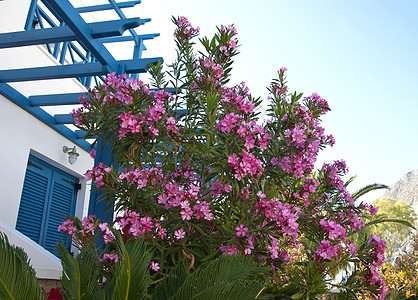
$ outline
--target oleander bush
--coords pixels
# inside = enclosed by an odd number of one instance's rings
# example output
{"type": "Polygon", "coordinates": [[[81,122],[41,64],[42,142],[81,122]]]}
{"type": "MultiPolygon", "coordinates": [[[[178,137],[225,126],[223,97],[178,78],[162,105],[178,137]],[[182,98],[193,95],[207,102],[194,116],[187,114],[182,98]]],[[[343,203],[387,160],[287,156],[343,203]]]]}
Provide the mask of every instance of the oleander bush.
{"type": "MultiPolygon", "coordinates": [[[[354,299],[360,295],[384,299],[386,287],[379,270],[384,261],[385,242],[375,235],[365,236],[362,232],[377,209],[372,206],[360,203],[349,193],[342,178],[348,171],[343,159],[325,164],[316,171],[314,166],[319,151],[334,144],[333,135],[326,134],[320,120],[330,109],[327,101],[315,93],[309,96],[288,91],[285,68],[281,68],[269,87],[267,117],[260,118],[261,99],[252,96],[244,83],[228,85],[234,57],[238,54],[237,30],[232,26],[220,26],[211,40],[205,37],[196,40],[200,30],[192,26],[185,17],[174,18],[177,59],[165,70],[161,64],[150,66],[151,86],[124,75],[108,74],[105,82],[81,98],[82,107],[73,113],[77,126],[88,133],[86,138],[97,138],[111,146],[115,161],[111,166],[101,163],[86,173],[86,179],[92,181],[96,188],[104,193],[103,199],[114,204],[118,214],[114,224],[101,223],[91,215],[83,220],[69,219],[59,229],[73,237],[74,242],[83,252],[92,249],[100,262],[94,269],[104,290],[116,279],[114,271],[125,267],[127,257],[121,249],[122,243],[128,248],[143,239],[149,257],[150,283],[149,290],[184,263],[189,274],[198,274],[200,268],[229,256],[243,257],[268,270],[264,276],[256,276],[265,296],[313,299],[328,292],[332,288],[338,288],[340,299],[354,299]],[[343,284],[335,280],[337,273],[349,266],[351,274],[343,284]],[[103,237],[105,248],[98,246],[99,236],[103,237]],[[198,42],[201,51],[195,50],[198,42]]],[[[93,260],[94,255],[81,258],[93,260]]]]}

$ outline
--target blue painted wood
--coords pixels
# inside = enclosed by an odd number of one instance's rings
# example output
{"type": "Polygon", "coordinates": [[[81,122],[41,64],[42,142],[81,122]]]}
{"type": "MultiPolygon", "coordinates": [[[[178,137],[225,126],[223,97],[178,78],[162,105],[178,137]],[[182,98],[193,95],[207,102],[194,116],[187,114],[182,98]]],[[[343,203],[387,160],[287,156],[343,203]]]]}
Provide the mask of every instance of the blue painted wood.
{"type": "Polygon", "coordinates": [[[74,124],[74,119],[73,119],[71,114],[56,114],[54,115],[55,123],[58,124],[74,124]]]}
{"type": "Polygon", "coordinates": [[[73,215],[75,211],[76,193],[75,185],[79,182],[78,178],[66,173],[35,157],[29,156],[28,164],[25,178],[22,193],[16,226],[17,229],[42,246],[53,253],[55,252],[55,244],[62,240],[69,249],[70,243],[70,239],[64,234],[57,231],[58,227],[66,219],[65,215],[73,215]]]}
{"type": "Polygon", "coordinates": [[[96,63],[77,64],[42,67],[28,68],[24,69],[20,69],[4,70],[0,71],[0,82],[17,82],[39,80],[80,77],[101,75],[106,74],[112,71],[107,65],[103,66],[101,63],[96,62],[96,63]]]}
{"type": "MultiPolygon", "coordinates": [[[[75,105],[80,104],[79,98],[84,94],[82,93],[68,93],[66,94],[55,94],[43,95],[29,96],[28,99],[30,102],[30,106],[34,107],[45,106],[68,105],[75,105]]],[[[174,94],[176,89],[171,88],[167,88],[167,92],[174,94]]],[[[153,92],[159,89],[149,89],[153,92]]]]}
{"type": "Polygon", "coordinates": [[[156,64],[161,61],[162,64],[164,61],[162,57],[156,57],[154,58],[148,58],[136,59],[128,60],[118,61],[118,63],[127,65],[126,66],[126,72],[127,74],[136,73],[140,73],[147,72],[147,67],[150,63],[152,64],[156,64]]]}
{"type": "Polygon", "coordinates": [[[31,107],[28,99],[6,83],[0,83],[0,94],[2,95],[23,109],[57,132],[62,135],[81,148],[89,152],[90,143],[86,141],[78,139],[74,132],[64,125],[57,125],[54,118],[49,114],[42,109],[38,107],[31,107]]]}
{"type": "MultiPolygon", "coordinates": [[[[38,67],[23,69],[1,70],[0,73],[0,82],[16,82],[53,79],[68,78],[103,75],[113,72],[107,65],[102,66],[102,64],[97,62],[91,62],[93,63],[88,63],[56,66],[38,67]]],[[[149,58],[137,60],[126,60],[116,61],[117,68],[114,72],[120,71],[120,65],[125,65],[125,73],[142,73],[147,72],[147,67],[150,62],[154,64],[164,60],[160,57],[155,58],[149,58]]]]}
{"type": "MultiPolygon", "coordinates": [[[[103,222],[111,223],[113,222],[114,206],[113,202],[109,202],[108,199],[104,199],[104,192],[95,190],[91,192],[88,213],[90,215],[94,215],[98,218],[103,222]]],[[[101,162],[102,162],[109,166],[113,166],[114,170],[118,168],[117,163],[115,158],[111,152],[111,145],[106,142],[102,140],[99,140],[96,145],[95,167],[96,166],[101,162]]]]}
{"type": "Polygon", "coordinates": [[[45,167],[37,162],[33,162],[33,160],[29,159],[23,186],[21,198],[16,225],[16,229],[30,238],[37,243],[39,243],[42,229],[44,210],[50,190],[52,175],[52,170],[45,167]]]}
{"type": "Polygon", "coordinates": [[[116,72],[118,68],[116,60],[104,46],[103,44],[97,41],[92,37],[90,28],[75,9],[70,3],[69,1],[57,0],[43,0],[43,2],[49,6],[71,29],[77,36],[79,40],[93,55],[102,65],[109,65],[110,71],[114,71],[116,72]]]}
{"type": "MultiPolygon", "coordinates": [[[[100,39],[101,42],[105,43],[124,42],[130,41],[134,41],[134,38],[131,36],[122,36],[118,37],[111,37],[100,39]]],[[[138,35],[138,38],[145,40],[148,40],[153,39],[156,37],[160,36],[160,34],[159,33],[155,33],[153,34],[148,34],[138,35]]]]}
{"type": "MultiPolygon", "coordinates": [[[[109,10],[113,10],[113,6],[109,4],[105,4],[101,5],[91,6],[81,7],[77,7],[76,10],[80,13],[85,13],[99,11],[109,10]]],[[[118,7],[121,8],[126,8],[133,7],[136,5],[141,3],[141,1],[139,0],[135,1],[133,1],[121,2],[117,3],[118,7]]]]}
{"type": "Polygon", "coordinates": [[[82,130],[76,130],[75,132],[77,139],[83,139],[87,133],[86,131],[82,130]]]}
{"type": "Polygon", "coordinates": [[[44,106],[67,105],[71,105],[80,104],[79,99],[82,95],[84,93],[69,93],[67,94],[55,94],[43,95],[29,96],[28,99],[30,101],[30,105],[33,107],[44,106]]]}
{"type": "MultiPolygon", "coordinates": [[[[8,48],[42,44],[46,44],[77,40],[77,35],[67,26],[63,26],[59,27],[56,27],[17,32],[5,33],[0,34],[0,48],[8,48]]],[[[140,25],[144,24],[144,20],[139,18],[132,18],[130,19],[109,21],[92,23],[87,24],[91,31],[91,36],[93,39],[117,36],[121,36],[127,29],[138,27],[140,25]]]]}
{"type": "Polygon", "coordinates": [[[37,5],[37,0],[32,0],[30,5],[27,18],[25,24],[24,28],[25,30],[29,30],[33,29],[33,24],[35,13],[35,12],[37,5]]]}
{"type": "Polygon", "coordinates": [[[79,182],[78,178],[62,172],[54,171],[53,173],[48,205],[46,213],[44,217],[44,225],[42,238],[40,240],[41,245],[46,249],[55,254],[55,246],[57,242],[63,241],[68,249],[70,246],[70,241],[64,233],[58,232],[58,227],[66,220],[68,215],[74,215],[75,211],[76,193],[77,189],[74,187],[79,182]]]}
{"type": "MultiPolygon", "coordinates": [[[[108,0],[111,5],[114,9],[118,16],[122,19],[126,19],[126,17],[122,11],[117,4],[115,0],[108,0]]],[[[135,45],[139,47],[140,41],[138,40],[138,36],[134,29],[129,29],[129,31],[134,39],[135,45]]],[[[147,21],[151,21],[151,19],[146,19],[147,21]]],[[[138,57],[133,57],[136,58],[141,58],[140,56],[138,57]]]]}

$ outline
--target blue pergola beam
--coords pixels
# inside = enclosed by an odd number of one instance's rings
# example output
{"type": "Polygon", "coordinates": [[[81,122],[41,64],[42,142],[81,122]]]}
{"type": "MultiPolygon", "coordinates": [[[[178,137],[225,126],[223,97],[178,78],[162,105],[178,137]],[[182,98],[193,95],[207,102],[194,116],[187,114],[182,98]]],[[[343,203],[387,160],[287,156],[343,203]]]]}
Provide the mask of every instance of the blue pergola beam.
{"type": "Polygon", "coordinates": [[[33,107],[45,106],[66,105],[75,105],[80,103],[79,99],[83,93],[70,93],[66,94],[60,94],[40,95],[27,97],[30,102],[30,105],[33,107]]]}
{"type": "MultiPolygon", "coordinates": [[[[54,43],[72,41],[77,40],[77,35],[73,33],[71,29],[65,25],[61,27],[56,27],[17,32],[7,33],[0,34],[0,48],[9,48],[33,45],[54,43]]],[[[130,19],[119,20],[91,23],[87,24],[90,27],[92,39],[120,36],[128,29],[137,27],[144,24],[144,20],[137,18],[132,18],[130,19]]]]}
{"type": "MultiPolygon", "coordinates": [[[[18,82],[40,80],[57,79],[79,77],[95,76],[104,75],[112,72],[112,70],[106,66],[102,66],[102,64],[97,62],[90,63],[86,63],[69,65],[63,65],[43,67],[38,67],[21,69],[3,70],[0,71],[0,82],[18,82]]],[[[163,60],[160,56],[156,58],[149,58],[137,60],[127,60],[115,61],[117,66],[123,66],[124,72],[129,74],[134,73],[143,73],[147,72],[147,67],[149,63],[157,64],[159,60],[163,62],[163,60]]]]}
{"type": "Polygon", "coordinates": [[[54,130],[74,143],[84,150],[89,151],[90,143],[84,140],[80,139],[77,134],[64,125],[60,125],[56,123],[54,118],[44,110],[38,107],[31,107],[28,99],[12,87],[5,83],[0,83],[0,94],[2,95],[23,109],[54,130]]]}
{"type": "MultiPolygon", "coordinates": [[[[114,9],[112,5],[108,4],[104,4],[102,5],[91,6],[81,7],[77,7],[76,10],[80,13],[85,13],[99,11],[109,10],[113,10],[114,9]]],[[[141,3],[141,1],[139,0],[135,0],[137,1],[130,1],[117,3],[118,7],[121,8],[126,8],[133,7],[136,5],[141,3]]]]}
{"type": "Polygon", "coordinates": [[[55,114],[54,116],[54,120],[55,124],[74,124],[74,119],[73,119],[71,114],[55,114]]]}
{"type": "MultiPolygon", "coordinates": [[[[73,119],[71,114],[58,114],[54,115],[54,122],[57,124],[75,124],[74,119],[73,119]]],[[[177,116],[180,117],[186,115],[187,111],[186,109],[181,109],[177,111],[177,116]]],[[[85,135],[85,133],[83,134],[80,132],[77,137],[80,138],[85,135]]],[[[77,135],[77,132],[76,133],[77,135]]]]}
{"type": "Polygon", "coordinates": [[[39,67],[20,69],[4,70],[0,71],[0,82],[18,82],[40,80],[58,79],[65,78],[82,77],[102,75],[113,71],[101,65],[101,64],[97,62],[95,63],[78,64],[68,65],[62,65],[43,67],[39,67]]]}
{"type": "Polygon", "coordinates": [[[86,131],[82,130],[75,130],[75,132],[77,139],[83,139],[87,133],[86,131]]]}
{"type": "MultiPolygon", "coordinates": [[[[126,19],[126,17],[118,5],[115,0],[108,0],[110,4],[111,4],[118,16],[122,19],[126,19]]],[[[140,46],[141,43],[142,45],[142,40],[140,41],[136,32],[132,29],[129,30],[129,31],[134,39],[135,44],[136,46],[140,46]]],[[[133,57],[136,58],[141,58],[140,55],[137,57],[133,57]]],[[[151,19],[148,19],[148,21],[151,21],[151,19]]]]}
{"type": "Polygon", "coordinates": [[[118,65],[115,59],[105,47],[103,44],[98,41],[94,40],[91,34],[91,30],[87,23],[85,22],[69,1],[49,0],[43,0],[44,3],[48,4],[60,17],[69,28],[77,35],[78,39],[92,54],[102,65],[108,65],[112,71],[118,72],[118,65]]]}
{"type": "MultiPolygon", "coordinates": [[[[101,42],[106,43],[125,42],[130,41],[134,41],[134,38],[131,36],[117,36],[113,37],[109,37],[100,39],[101,42]]],[[[159,33],[155,33],[153,34],[148,34],[138,35],[138,38],[144,40],[148,40],[153,39],[156,37],[160,36],[160,34],[159,33]]]]}

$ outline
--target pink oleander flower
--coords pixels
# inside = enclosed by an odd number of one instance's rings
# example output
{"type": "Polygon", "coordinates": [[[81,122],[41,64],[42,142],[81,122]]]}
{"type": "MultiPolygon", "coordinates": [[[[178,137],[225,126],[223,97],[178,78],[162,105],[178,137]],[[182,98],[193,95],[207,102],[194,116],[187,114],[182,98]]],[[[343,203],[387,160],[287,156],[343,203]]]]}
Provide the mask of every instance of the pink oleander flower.
{"type": "Polygon", "coordinates": [[[160,269],[159,265],[160,264],[153,261],[152,262],[151,260],[150,265],[151,270],[156,271],[158,271],[160,269]]]}
{"type": "Polygon", "coordinates": [[[370,210],[370,215],[373,215],[377,213],[379,208],[376,206],[370,205],[370,209],[369,212],[370,210]]]}
{"type": "Polygon", "coordinates": [[[96,154],[96,150],[94,149],[93,148],[90,152],[90,157],[94,159],[95,159],[96,154]]]}
{"type": "Polygon", "coordinates": [[[62,223],[63,224],[58,227],[58,232],[62,232],[65,233],[70,236],[77,230],[73,223],[74,223],[74,220],[70,220],[68,219],[62,223]]]}
{"type": "Polygon", "coordinates": [[[110,254],[106,254],[108,253],[104,254],[102,258],[98,259],[102,262],[112,262],[117,263],[118,261],[118,257],[116,253],[110,254]]]}
{"type": "Polygon", "coordinates": [[[224,255],[228,255],[231,256],[239,254],[239,250],[238,250],[236,245],[233,244],[228,246],[221,245],[219,249],[223,252],[224,255]]]}
{"type": "Polygon", "coordinates": [[[177,239],[181,240],[181,239],[185,238],[185,234],[187,234],[183,231],[183,227],[178,230],[176,230],[174,234],[176,238],[177,239]]]}
{"type": "Polygon", "coordinates": [[[236,235],[238,236],[242,236],[242,237],[246,236],[246,235],[249,231],[249,229],[243,224],[241,224],[235,228],[236,230],[236,235]]]}

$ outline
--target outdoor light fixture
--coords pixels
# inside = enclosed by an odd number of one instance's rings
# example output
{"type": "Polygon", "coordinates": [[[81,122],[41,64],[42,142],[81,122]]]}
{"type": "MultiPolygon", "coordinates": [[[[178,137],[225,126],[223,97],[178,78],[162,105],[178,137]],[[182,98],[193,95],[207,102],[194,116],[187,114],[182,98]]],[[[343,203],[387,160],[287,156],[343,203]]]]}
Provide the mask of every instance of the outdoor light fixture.
{"type": "Polygon", "coordinates": [[[77,160],[77,158],[79,155],[80,154],[76,152],[76,146],[75,146],[72,148],[66,147],[68,146],[63,146],[63,151],[64,153],[68,153],[69,158],[68,159],[70,164],[74,164],[77,160]]]}

